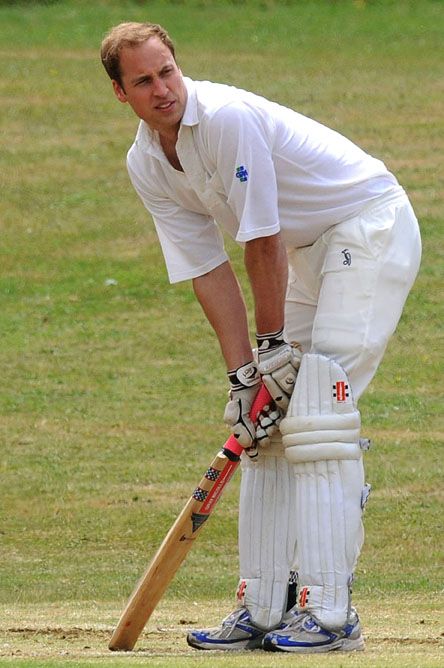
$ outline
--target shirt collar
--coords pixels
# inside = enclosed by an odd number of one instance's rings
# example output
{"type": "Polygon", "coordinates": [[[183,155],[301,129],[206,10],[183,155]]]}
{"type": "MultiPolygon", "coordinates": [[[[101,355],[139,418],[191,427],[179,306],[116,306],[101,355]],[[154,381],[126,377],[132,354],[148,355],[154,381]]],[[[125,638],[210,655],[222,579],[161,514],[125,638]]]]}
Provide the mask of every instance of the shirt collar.
{"type": "MultiPolygon", "coordinates": [[[[160,144],[157,131],[152,131],[145,121],[141,120],[138,129],[136,136],[136,143],[145,151],[162,159],[166,159],[160,144]]],[[[181,126],[192,126],[199,124],[198,111],[198,104],[196,87],[194,81],[188,77],[183,77],[184,82],[187,90],[187,100],[184,113],[181,122],[181,126]]]]}
{"type": "Polygon", "coordinates": [[[139,146],[142,151],[150,154],[162,160],[166,159],[160,144],[157,131],[152,130],[144,120],[140,120],[135,140],[135,143],[139,146]]]}
{"type": "Polygon", "coordinates": [[[181,125],[190,126],[196,125],[199,123],[198,112],[198,104],[196,86],[194,81],[188,77],[183,78],[187,91],[187,101],[184,114],[181,121],[181,125]]]}

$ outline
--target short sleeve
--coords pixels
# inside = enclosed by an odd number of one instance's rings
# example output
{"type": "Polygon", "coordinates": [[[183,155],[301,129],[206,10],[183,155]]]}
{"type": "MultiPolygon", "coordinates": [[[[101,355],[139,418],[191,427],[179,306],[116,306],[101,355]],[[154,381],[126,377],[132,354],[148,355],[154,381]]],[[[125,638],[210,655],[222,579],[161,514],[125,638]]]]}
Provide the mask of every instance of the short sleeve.
{"type": "Polygon", "coordinates": [[[216,165],[217,172],[222,180],[228,203],[239,222],[239,226],[236,241],[245,242],[257,237],[273,235],[279,231],[278,193],[276,175],[272,152],[274,136],[274,127],[272,119],[242,100],[222,106],[213,116],[206,129],[206,134],[209,150],[216,165]]]}
{"type": "Polygon", "coordinates": [[[215,222],[211,217],[188,210],[172,199],[160,193],[153,192],[147,184],[136,173],[128,160],[127,166],[130,179],[135,189],[147,209],[152,216],[163,254],[170,282],[174,283],[195,278],[208,272],[225,262],[228,258],[224,248],[223,236],[215,222]]]}

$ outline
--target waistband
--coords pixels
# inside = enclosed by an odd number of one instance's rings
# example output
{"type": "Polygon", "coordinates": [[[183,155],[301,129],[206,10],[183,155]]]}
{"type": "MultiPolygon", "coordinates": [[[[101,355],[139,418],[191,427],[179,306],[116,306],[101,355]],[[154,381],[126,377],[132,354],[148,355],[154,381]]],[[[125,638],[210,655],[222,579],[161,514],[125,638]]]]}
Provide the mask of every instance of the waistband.
{"type": "Polygon", "coordinates": [[[402,186],[398,185],[370,202],[360,210],[358,214],[353,215],[351,218],[356,218],[369,213],[376,213],[381,210],[392,204],[397,204],[401,205],[409,202],[408,196],[402,186]]]}

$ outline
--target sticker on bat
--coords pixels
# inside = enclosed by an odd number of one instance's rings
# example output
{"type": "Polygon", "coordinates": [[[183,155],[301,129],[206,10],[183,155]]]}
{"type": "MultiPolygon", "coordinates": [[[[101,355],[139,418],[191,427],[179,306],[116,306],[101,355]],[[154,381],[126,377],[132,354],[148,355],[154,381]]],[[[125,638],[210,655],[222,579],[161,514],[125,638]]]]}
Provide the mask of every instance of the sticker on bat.
{"type": "Polygon", "coordinates": [[[193,533],[201,527],[208,518],[209,516],[208,514],[194,513],[193,513],[191,518],[192,520],[193,529],[193,533]]]}

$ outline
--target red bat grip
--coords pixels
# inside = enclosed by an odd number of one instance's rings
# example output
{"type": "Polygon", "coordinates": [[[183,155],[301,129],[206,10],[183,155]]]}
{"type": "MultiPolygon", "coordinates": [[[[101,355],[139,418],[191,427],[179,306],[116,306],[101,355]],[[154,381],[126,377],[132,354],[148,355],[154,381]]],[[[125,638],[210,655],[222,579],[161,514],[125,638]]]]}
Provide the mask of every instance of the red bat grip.
{"type": "MultiPolygon", "coordinates": [[[[262,384],[260,389],[255,398],[250,413],[250,417],[255,424],[256,424],[258,416],[261,411],[272,399],[266,387],[262,384]]],[[[234,435],[231,435],[223,447],[224,450],[228,450],[239,457],[244,449],[238,442],[234,435]]]]}

